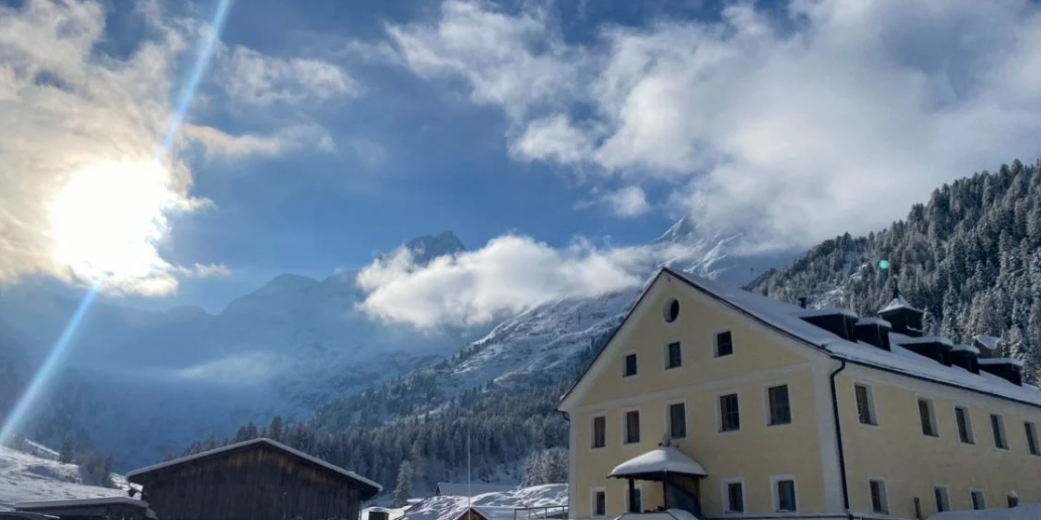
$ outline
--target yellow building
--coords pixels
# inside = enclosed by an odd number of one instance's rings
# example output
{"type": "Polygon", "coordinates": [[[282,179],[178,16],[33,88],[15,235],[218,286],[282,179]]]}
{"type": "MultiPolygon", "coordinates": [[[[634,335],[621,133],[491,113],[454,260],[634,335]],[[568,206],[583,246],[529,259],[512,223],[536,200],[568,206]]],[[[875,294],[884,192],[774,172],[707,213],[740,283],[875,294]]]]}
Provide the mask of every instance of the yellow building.
{"type": "Polygon", "coordinates": [[[921,336],[921,314],[898,295],[877,317],[861,318],[846,310],[811,310],[662,269],[586,372],[564,397],[559,407],[570,423],[570,509],[572,518],[614,517],[630,511],[685,510],[704,518],[779,517],[849,518],[925,518],[947,509],[1004,508],[1017,502],[1041,502],[1041,460],[1037,431],[1041,416],[1041,391],[1019,382],[1020,364],[943,338],[921,336]]]}

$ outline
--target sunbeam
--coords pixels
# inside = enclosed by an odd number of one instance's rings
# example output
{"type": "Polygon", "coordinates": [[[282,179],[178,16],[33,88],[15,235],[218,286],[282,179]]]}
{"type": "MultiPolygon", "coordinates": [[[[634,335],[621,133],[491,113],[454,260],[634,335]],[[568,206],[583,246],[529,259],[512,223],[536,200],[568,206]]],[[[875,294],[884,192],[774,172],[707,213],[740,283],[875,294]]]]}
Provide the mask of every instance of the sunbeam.
{"type": "MultiPolygon", "coordinates": [[[[97,297],[106,276],[97,278],[82,300],[57,341],[25,390],[0,428],[0,443],[4,443],[21,427],[47,386],[60,370],[63,361],[66,357],[77,332],[97,297]]],[[[214,52],[232,4],[234,0],[219,0],[216,12],[211,23],[211,29],[204,38],[200,52],[195,62],[188,80],[181,92],[170,125],[156,154],[156,162],[163,163],[178,134],[214,52]]],[[[147,174],[140,171],[139,175],[147,174]]]]}

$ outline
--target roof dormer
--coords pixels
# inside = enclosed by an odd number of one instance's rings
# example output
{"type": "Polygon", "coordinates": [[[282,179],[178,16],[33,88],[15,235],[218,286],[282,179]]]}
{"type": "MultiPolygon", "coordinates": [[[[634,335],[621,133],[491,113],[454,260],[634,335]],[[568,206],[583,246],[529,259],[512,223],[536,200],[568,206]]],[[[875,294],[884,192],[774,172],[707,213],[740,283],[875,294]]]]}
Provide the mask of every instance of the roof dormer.
{"type": "Polygon", "coordinates": [[[846,309],[832,308],[830,309],[823,309],[807,310],[799,313],[799,317],[803,320],[811,324],[828,331],[846,340],[855,341],[854,325],[858,321],[858,317],[856,313],[846,309]]]}
{"type": "Polygon", "coordinates": [[[878,316],[889,322],[892,326],[893,332],[913,337],[918,337],[922,335],[924,311],[914,307],[903,297],[898,288],[895,288],[892,300],[884,307],[878,311],[878,316]]]}

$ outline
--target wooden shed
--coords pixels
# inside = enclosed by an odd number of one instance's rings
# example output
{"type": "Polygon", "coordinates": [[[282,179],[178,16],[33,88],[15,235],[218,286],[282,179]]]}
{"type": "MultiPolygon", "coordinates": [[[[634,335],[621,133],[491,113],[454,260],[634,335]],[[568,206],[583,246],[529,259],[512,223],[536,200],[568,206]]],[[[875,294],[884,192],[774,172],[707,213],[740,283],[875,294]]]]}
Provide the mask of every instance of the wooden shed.
{"type": "Polygon", "coordinates": [[[382,486],[361,476],[269,439],[262,438],[243,442],[133,471],[127,474],[128,481],[142,486],[145,499],[161,520],[281,520],[290,519],[357,520],[361,503],[377,495],[382,486]]]}

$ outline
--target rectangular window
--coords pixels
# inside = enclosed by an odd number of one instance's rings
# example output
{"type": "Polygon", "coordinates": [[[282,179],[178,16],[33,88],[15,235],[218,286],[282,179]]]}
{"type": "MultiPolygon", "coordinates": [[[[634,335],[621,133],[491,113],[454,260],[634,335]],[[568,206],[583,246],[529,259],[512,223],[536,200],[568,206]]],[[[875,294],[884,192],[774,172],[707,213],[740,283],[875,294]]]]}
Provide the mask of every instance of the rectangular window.
{"type": "Polygon", "coordinates": [[[985,497],[983,492],[979,490],[971,490],[971,504],[973,510],[985,510],[986,506],[985,497]]]}
{"type": "Polygon", "coordinates": [[[639,411],[630,411],[626,413],[625,420],[625,425],[626,429],[625,436],[625,444],[640,443],[640,430],[639,411]]]}
{"type": "Polygon", "coordinates": [[[740,430],[740,418],[738,396],[737,394],[730,394],[728,395],[720,396],[719,400],[720,412],[720,430],[724,432],[740,430]]]}
{"type": "Polygon", "coordinates": [[[603,490],[595,490],[593,496],[593,516],[598,517],[602,517],[606,516],[606,492],[603,490]]]}
{"type": "Polygon", "coordinates": [[[681,345],[679,342],[674,342],[667,345],[667,356],[666,369],[670,369],[682,366],[681,345]]]}
{"type": "Polygon", "coordinates": [[[946,486],[934,486],[934,495],[936,506],[936,512],[944,512],[950,510],[948,491],[946,486]]]}
{"type": "Polygon", "coordinates": [[[877,425],[872,393],[869,387],[858,383],[855,387],[855,395],[859,420],[861,424],[872,425],[877,425]]]}
{"type": "Polygon", "coordinates": [[[726,485],[727,502],[726,504],[727,508],[725,512],[732,513],[744,512],[743,491],[743,486],[742,482],[729,482],[726,485]]]}
{"type": "Polygon", "coordinates": [[[1006,439],[1003,419],[1000,415],[994,414],[989,415],[992,428],[992,433],[995,447],[1002,449],[1008,449],[1007,439],[1006,439]]]}
{"type": "Polygon", "coordinates": [[[724,331],[716,334],[715,356],[718,357],[728,356],[733,354],[733,348],[732,335],[730,331],[724,331]]]}
{"type": "Polygon", "coordinates": [[[603,416],[593,418],[593,435],[592,448],[602,448],[606,446],[606,418],[603,416]]]}
{"type": "Polygon", "coordinates": [[[869,480],[872,508],[874,513],[888,514],[888,506],[886,490],[884,482],[877,480],[869,480]]]}
{"type": "Polygon", "coordinates": [[[674,403],[669,406],[669,425],[670,437],[675,439],[686,438],[686,428],[685,405],[684,403],[674,403]]]}
{"type": "Polygon", "coordinates": [[[957,426],[959,437],[961,442],[967,444],[974,444],[974,438],[968,408],[957,406],[955,408],[957,426]]]}
{"type": "Polygon", "coordinates": [[[939,435],[936,423],[935,412],[932,400],[919,398],[918,403],[919,412],[922,425],[922,431],[925,436],[938,437],[939,435]]]}
{"type": "Polygon", "coordinates": [[[797,502],[795,485],[795,481],[790,479],[775,480],[776,492],[776,510],[779,512],[797,512],[797,502]]]}
{"type": "Polygon", "coordinates": [[[1037,432],[1035,423],[1029,422],[1024,423],[1027,442],[1029,453],[1032,455],[1041,455],[1039,451],[1037,432]]]}
{"type": "Polygon", "coordinates": [[[792,422],[788,386],[785,385],[768,388],[769,412],[769,425],[776,425],[789,424],[792,422]]]}
{"type": "Polygon", "coordinates": [[[625,356],[625,361],[623,377],[628,377],[633,376],[637,374],[637,358],[636,354],[629,354],[625,356]]]}

